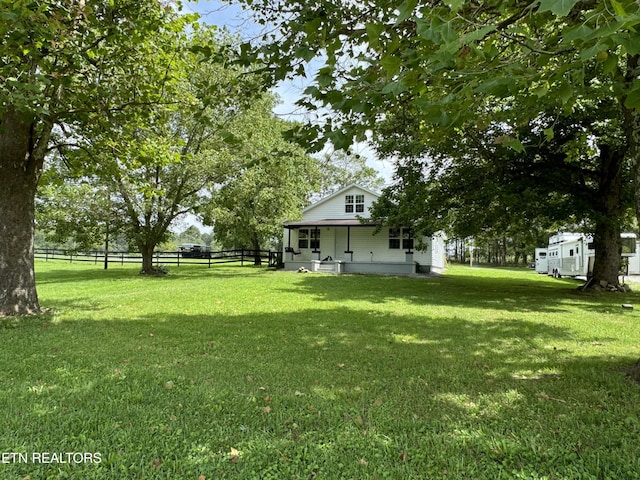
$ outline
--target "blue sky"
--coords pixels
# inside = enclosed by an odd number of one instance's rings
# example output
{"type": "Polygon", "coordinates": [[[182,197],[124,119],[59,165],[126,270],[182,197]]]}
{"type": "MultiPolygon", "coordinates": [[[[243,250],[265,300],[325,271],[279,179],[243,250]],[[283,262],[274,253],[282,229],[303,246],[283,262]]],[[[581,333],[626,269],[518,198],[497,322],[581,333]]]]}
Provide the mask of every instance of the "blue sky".
{"type": "MultiPolygon", "coordinates": [[[[260,33],[262,27],[254,23],[251,18],[251,12],[242,10],[238,4],[232,5],[214,0],[203,0],[196,2],[184,2],[185,10],[196,12],[200,14],[202,22],[228,28],[230,32],[237,34],[244,39],[256,38],[260,33]]],[[[306,79],[301,78],[295,80],[281,83],[276,90],[283,103],[274,110],[276,114],[293,119],[304,120],[306,115],[295,104],[308,84],[306,79]]]]}

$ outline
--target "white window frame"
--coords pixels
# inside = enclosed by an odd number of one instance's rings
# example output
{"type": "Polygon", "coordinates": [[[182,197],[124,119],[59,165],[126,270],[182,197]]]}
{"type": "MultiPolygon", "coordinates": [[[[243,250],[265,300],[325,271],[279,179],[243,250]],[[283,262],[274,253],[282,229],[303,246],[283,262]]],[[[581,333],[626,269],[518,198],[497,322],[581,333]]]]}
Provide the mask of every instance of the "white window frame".
{"type": "Polygon", "coordinates": [[[364,194],[357,194],[355,195],[351,194],[349,195],[345,195],[345,213],[364,213],[365,198],[364,194]]]}

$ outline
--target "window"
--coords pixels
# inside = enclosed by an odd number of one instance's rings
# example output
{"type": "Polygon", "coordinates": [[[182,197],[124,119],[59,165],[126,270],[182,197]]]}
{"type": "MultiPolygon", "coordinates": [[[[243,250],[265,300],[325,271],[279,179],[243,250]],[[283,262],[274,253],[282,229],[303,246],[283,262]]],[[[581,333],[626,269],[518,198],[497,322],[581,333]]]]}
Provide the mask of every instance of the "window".
{"type": "Polygon", "coordinates": [[[634,255],[636,252],[636,238],[624,237],[622,239],[622,254],[625,255],[634,255]]]}
{"type": "Polygon", "coordinates": [[[405,228],[407,229],[402,229],[402,248],[405,250],[409,251],[413,250],[413,245],[414,243],[411,231],[411,229],[405,228]]]}
{"type": "Polygon", "coordinates": [[[352,195],[346,195],[345,198],[345,212],[348,213],[353,213],[354,209],[354,196],[352,195]]]}
{"type": "Polygon", "coordinates": [[[400,247],[400,229],[396,228],[390,228],[389,231],[389,249],[399,249],[400,247]]]}
{"type": "Polygon", "coordinates": [[[301,249],[305,249],[309,248],[309,230],[307,229],[300,229],[298,233],[298,248],[301,249]]]}
{"type": "Polygon", "coordinates": [[[364,213],[364,195],[345,195],[345,213],[353,213],[354,211],[357,213],[364,213]]]}
{"type": "Polygon", "coordinates": [[[410,228],[389,228],[389,249],[400,249],[401,245],[402,248],[408,251],[414,250],[413,249],[414,242],[413,238],[412,233],[410,228]]]}
{"type": "Polygon", "coordinates": [[[298,249],[304,249],[311,248],[317,251],[320,247],[320,229],[300,229],[298,233],[298,249]]]}
{"type": "Polygon", "coordinates": [[[310,247],[315,250],[319,250],[320,246],[320,229],[311,229],[310,232],[311,240],[310,247]]]}

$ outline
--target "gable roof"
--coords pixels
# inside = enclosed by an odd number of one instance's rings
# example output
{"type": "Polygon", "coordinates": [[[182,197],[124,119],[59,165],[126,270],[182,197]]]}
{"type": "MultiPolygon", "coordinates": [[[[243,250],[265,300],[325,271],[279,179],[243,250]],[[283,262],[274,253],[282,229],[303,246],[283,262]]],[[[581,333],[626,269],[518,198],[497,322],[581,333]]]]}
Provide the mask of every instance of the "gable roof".
{"type": "Polygon", "coordinates": [[[335,192],[304,208],[302,211],[304,213],[337,197],[343,194],[347,191],[353,188],[356,188],[360,190],[364,193],[366,193],[372,196],[376,199],[380,197],[380,194],[359,185],[353,183],[335,192]]]}

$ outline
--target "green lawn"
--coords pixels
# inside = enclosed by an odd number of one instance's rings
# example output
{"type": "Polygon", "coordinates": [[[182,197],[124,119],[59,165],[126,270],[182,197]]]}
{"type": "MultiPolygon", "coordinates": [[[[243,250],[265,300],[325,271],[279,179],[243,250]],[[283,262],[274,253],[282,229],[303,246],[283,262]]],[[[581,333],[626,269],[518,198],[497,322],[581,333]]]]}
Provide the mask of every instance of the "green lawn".
{"type": "Polygon", "coordinates": [[[85,479],[377,479],[499,479],[628,479],[640,477],[640,386],[626,378],[624,368],[640,358],[640,310],[622,310],[621,303],[640,303],[640,294],[579,294],[575,281],[551,279],[526,270],[453,267],[441,278],[405,278],[381,276],[301,274],[238,266],[172,268],[168,277],[147,278],[136,275],[136,267],[114,267],[104,272],[99,266],[53,262],[36,264],[41,303],[52,311],[43,317],[0,321],[0,456],[0,479],[80,478],[85,479]]]}

